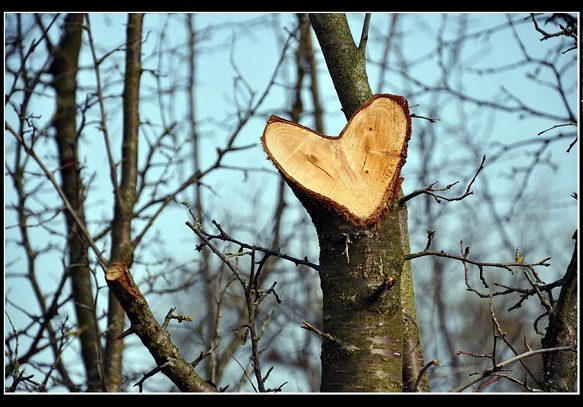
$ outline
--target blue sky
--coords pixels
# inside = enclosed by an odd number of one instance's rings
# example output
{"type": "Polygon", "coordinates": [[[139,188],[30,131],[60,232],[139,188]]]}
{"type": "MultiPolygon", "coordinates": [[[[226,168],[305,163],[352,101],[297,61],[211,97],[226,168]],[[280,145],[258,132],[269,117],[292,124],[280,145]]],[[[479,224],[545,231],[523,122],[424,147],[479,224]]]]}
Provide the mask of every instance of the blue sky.
{"type": "MultiPolygon", "coordinates": [[[[207,168],[215,159],[216,147],[222,145],[232,130],[234,106],[249,100],[248,85],[255,101],[269,85],[288,30],[292,30],[296,22],[294,15],[281,13],[266,24],[262,14],[244,13],[203,13],[195,17],[196,28],[201,34],[197,72],[196,107],[201,137],[201,168],[207,168]],[[235,79],[239,74],[247,83],[234,91],[235,79]],[[274,24],[280,24],[279,39],[274,33],[274,24]]],[[[530,163],[529,147],[502,156],[499,143],[510,144],[537,137],[538,133],[560,123],[547,119],[518,118],[513,114],[501,112],[475,121],[467,138],[480,140],[477,155],[486,154],[495,165],[486,168],[489,189],[501,191],[501,197],[496,203],[502,212],[514,204],[513,197],[522,192],[528,196],[537,220],[554,233],[556,248],[569,247],[572,230],[578,223],[577,204],[568,196],[578,189],[578,147],[566,155],[569,140],[554,144],[545,155],[557,165],[553,173],[546,168],[536,169],[524,191],[517,191],[514,185],[522,185],[521,179],[512,175],[512,169],[530,163]],[[547,219],[536,211],[540,202],[548,202],[547,219]]],[[[213,188],[204,196],[216,219],[254,219],[265,231],[269,229],[278,177],[258,143],[269,114],[282,114],[290,99],[285,86],[276,86],[268,95],[257,116],[246,125],[236,145],[253,147],[229,156],[228,165],[256,169],[245,177],[238,171],[226,169],[213,172],[204,182],[213,188]]],[[[534,68],[502,69],[523,59],[516,41],[507,33],[503,36],[497,34],[476,36],[464,45],[461,58],[475,70],[452,76],[450,86],[467,95],[496,101],[504,99],[505,89],[537,109],[547,112],[563,112],[561,101],[549,87],[533,85],[527,74],[534,68]],[[486,69],[499,69],[497,74],[488,74],[486,69]]],[[[172,99],[156,91],[157,77],[165,84],[184,82],[186,75],[183,54],[160,66],[155,53],[183,44],[186,39],[179,15],[147,14],[144,21],[143,67],[141,119],[157,124],[157,129],[174,121],[181,122],[186,114],[186,99],[172,99]],[[172,108],[160,110],[160,103],[172,108]]],[[[407,77],[396,70],[389,74],[382,89],[378,87],[378,66],[370,63],[368,73],[374,93],[395,93],[408,97],[412,113],[425,117],[432,110],[431,99],[425,97],[420,86],[412,86],[411,79],[435,86],[440,77],[439,69],[448,69],[447,50],[441,67],[432,59],[433,43],[444,21],[442,14],[422,13],[404,20],[400,33],[406,38],[399,49],[406,59],[416,62],[407,77]]],[[[460,142],[460,135],[453,134],[459,123],[481,114],[481,107],[470,102],[439,109],[440,121],[434,126],[439,148],[433,158],[433,167],[442,169],[433,181],[439,181],[441,186],[472,175],[480,162],[460,142]],[[467,160],[467,171],[464,175],[447,164],[459,160],[467,160]]],[[[169,249],[176,249],[178,263],[192,260],[193,235],[184,225],[185,209],[177,205],[165,211],[154,231],[169,249]]],[[[124,44],[126,13],[115,13],[107,15],[91,14],[91,26],[98,53],[103,54],[124,44]]],[[[321,74],[319,78],[323,103],[327,112],[325,124],[327,135],[338,135],[346,122],[323,60],[319,54],[321,74]]],[[[112,209],[109,195],[111,190],[107,172],[97,171],[94,193],[88,199],[88,216],[90,220],[110,218],[112,209]]],[[[102,135],[95,124],[86,127],[81,155],[89,168],[107,168],[102,135]]],[[[403,170],[405,194],[424,186],[412,183],[423,164],[415,154],[420,145],[420,130],[431,124],[415,118],[408,160],[403,170]]],[[[392,15],[387,13],[374,13],[367,54],[370,59],[378,60],[382,54],[381,39],[392,15]]],[[[17,233],[13,213],[5,211],[7,272],[20,270],[22,257],[9,242],[17,233]]],[[[481,241],[483,252],[496,247],[497,241],[485,241],[478,231],[489,227],[487,209],[475,204],[476,228],[463,239],[481,241]]],[[[443,231],[452,228],[452,234],[443,233],[440,243],[455,252],[460,237],[453,203],[444,218],[443,231]]],[[[503,13],[469,14],[470,33],[480,32],[483,28],[505,23],[506,17],[503,13]]],[[[107,106],[109,130],[118,156],[121,131],[121,111],[119,101],[107,106]]],[[[532,219],[527,205],[516,208],[515,226],[509,228],[515,246],[520,246],[524,228],[532,219]]],[[[528,39],[528,52],[533,58],[544,57],[548,45],[531,34],[532,28],[527,22],[517,28],[528,39]]],[[[284,250],[291,255],[317,260],[317,246],[297,243],[284,250]]],[[[61,272],[60,259],[51,257],[45,259],[47,284],[54,284],[61,272]]],[[[411,232],[412,251],[422,250],[427,229],[436,225],[420,225],[411,232]]],[[[546,244],[535,249],[533,255],[552,256],[558,271],[564,270],[569,259],[564,252],[545,254],[546,244]]],[[[41,122],[49,118],[54,107],[49,90],[34,109],[42,116],[41,122]]],[[[120,89],[119,70],[111,74],[104,69],[103,80],[112,95],[120,89]]],[[[95,72],[84,68],[78,80],[89,93],[95,86],[95,72]]],[[[569,99],[575,110],[577,106],[577,67],[572,67],[569,99]]],[[[357,39],[363,14],[348,15],[357,39]]],[[[5,290],[29,291],[19,286],[23,280],[6,280],[5,290]]],[[[14,139],[5,134],[6,163],[10,162],[14,139]]],[[[5,176],[5,205],[13,200],[14,192],[5,176]]],[[[41,246],[54,237],[39,231],[35,244],[41,246]]],[[[91,55],[86,51],[81,55],[81,65],[88,69],[92,64],[91,55]]],[[[455,39],[457,27],[453,24],[445,34],[445,40],[455,39]]],[[[302,391],[301,377],[290,385],[290,391],[302,391]]],[[[476,199],[486,186],[477,182],[474,188],[476,199]]],[[[515,247],[507,247],[502,256],[511,257],[515,247]]],[[[306,216],[301,210],[289,215],[292,219],[306,216]]],[[[193,196],[189,191],[178,198],[188,201],[193,196]]],[[[303,117],[301,124],[311,127],[310,117],[303,117]]],[[[7,121],[15,120],[10,110],[6,109],[7,121]]],[[[44,154],[51,156],[53,146],[48,144],[44,154]]],[[[289,81],[295,74],[291,70],[284,73],[289,81]]],[[[248,235],[262,244],[261,236],[248,235]]],[[[121,51],[113,60],[123,61],[121,51]]],[[[305,240],[316,239],[313,231],[305,240]]],[[[398,56],[390,56],[389,61],[399,61],[398,56]]],[[[186,175],[189,168],[186,164],[182,169],[186,175]]],[[[415,210],[415,203],[411,203],[410,211],[415,210]]],[[[553,80],[545,73],[545,81],[553,80]]],[[[17,311],[11,317],[19,319],[17,311]]]]}

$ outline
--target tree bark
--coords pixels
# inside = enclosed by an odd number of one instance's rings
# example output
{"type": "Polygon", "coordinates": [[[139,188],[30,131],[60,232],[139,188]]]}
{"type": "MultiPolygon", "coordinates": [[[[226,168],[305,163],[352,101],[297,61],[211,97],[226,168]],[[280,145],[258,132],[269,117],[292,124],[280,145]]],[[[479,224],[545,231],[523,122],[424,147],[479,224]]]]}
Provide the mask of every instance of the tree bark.
{"type": "MultiPolygon", "coordinates": [[[[388,208],[377,224],[366,226],[357,226],[338,212],[328,210],[303,191],[290,185],[310,215],[317,231],[320,247],[320,275],[323,294],[323,328],[324,336],[321,355],[322,367],[321,392],[390,392],[428,390],[427,381],[422,382],[418,389],[413,388],[411,381],[415,381],[423,363],[423,357],[416,324],[411,270],[402,257],[409,252],[406,207],[398,204],[398,197],[387,202],[388,208]]],[[[319,42],[341,103],[343,111],[347,119],[372,96],[367,76],[364,49],[355,46],[345,14],[310,14],[310,20],[319,42]]]]}
{"type": "MultiPolygon", "coordinates": [[[[542,343],[544,349],[577,345],[578,304],[577,287],[578,289],[577,231],[573,236],[575,246],[571,261],[563,278],[563,283],[559,297],[553,313],[549,317],[549,325],[542,343]]],[[[542,387],[544,391],[553,392],[572,392],[576,390],[575,385],[577,377],[577,351],[543,353],[543,365],[544,375],[542,387]]]]}
{"type": "MultiPolygon", "coordinates": [[[[111,261],[123,262],[129,269],[133,263],[134,247],[131,236],[131,224],[136,197],[136,190],[138,171],[138,134],[140,121],[139,114],[139,93],[141,73],[141,53],[143,13],[131,13],[128,18],[126,49],[126,67],[124,83],[123,106],[123,137],[120,187],[115,192],[115,201],[114,216],[112,228],[112,242],[111,261]]],[[[122,362],[123,340],[116,341],[121,335],[124,329],[124,311],[114,294],[111,291],[109,296],[107,342],[105,364],[108,382],[108,391],[113,392],[120,391],[122,380],[122,362]]]]}
{"type": "MultiPolygon", "coordinates": [[[[127,312],[131,325],[123,336],[130,334],[136,334],[149,351],[156,362],[156,368],[144,377],[146,378],[160,371],[165,374],[182,392],[219,392],[217,388],[199,377],[196,373],[193,365],[182,358],[179,351],[172,341],[166,326],[160,326],[156,319],[153,315],[145,298],[134,281],[126,265],[120,262],[112,262],[105,276],[108,286],[118,299],[121,305],[127,312]]],[[[172,318],[168,315],[166,324],[172,318]]],[[[121,337],[117,340],[121,342],[121,337]]]]}
{"type": "MultiPolygon", "coordinates": [[[[50,71],[53,76],[52,84],[56,93],[57,104],[53,122],[56,132],[56,138],[59,155],[61,178],[61,187],[67,199],[83,224],[85,223],[84,204],[84,195],[85,187],[81,178],[77,146],[79,135],[76,128],[76,99],[78,62],[82,36],[82,26],[84,15],[80,13],[72,13],[66,16],[64,33],[58,47],[54,52],[50,71]]],[[[88,264],[87,246],[84,238],[71,214],[67,211],[65,215],[68,232],[69,272],[71,276],[72,294],[74,301],[81,348],[87,379],[87,390],[92,392],[102,390],[101,353],[101,346],[94,307],[94,299],[92,289],[92,274],[88,264]]]]}
{"type": "Polygon", "coordinates": [[[340,13],[324,13],[322,14],[310,14],[309,18],[318,40],[340,101],[346,118],[350,118],[353,112],[372,97],[372,92],[368,80],[364,50],[356,47],[345,15],[340,13]]]}

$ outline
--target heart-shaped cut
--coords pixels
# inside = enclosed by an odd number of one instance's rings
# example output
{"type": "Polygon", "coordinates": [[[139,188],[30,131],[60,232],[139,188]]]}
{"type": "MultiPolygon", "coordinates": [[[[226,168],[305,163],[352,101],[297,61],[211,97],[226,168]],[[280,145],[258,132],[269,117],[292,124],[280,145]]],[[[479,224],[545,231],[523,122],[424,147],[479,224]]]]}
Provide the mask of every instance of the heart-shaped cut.
{"type": "Polygon", "coordinates": [[[347,219],[358,225],[369,225],[378,222],[389,201],[398,196],[401,183],[400,171],[406,160],[408,142],[411,135],[411,121],[407,100],[401,96],[380,94],[374,96],[354,113],[338,137],[325,136],[301,125],[273,115],[269,118],[261,139],[264,150],[287,182],[298,188],[328,207],[345,215],[347,219]]]}

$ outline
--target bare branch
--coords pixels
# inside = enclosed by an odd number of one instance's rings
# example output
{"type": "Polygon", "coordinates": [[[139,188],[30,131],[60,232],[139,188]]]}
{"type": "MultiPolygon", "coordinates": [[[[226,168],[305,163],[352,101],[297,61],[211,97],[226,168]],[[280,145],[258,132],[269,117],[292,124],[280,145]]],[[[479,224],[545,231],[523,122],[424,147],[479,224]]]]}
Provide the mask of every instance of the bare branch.
{"type": "Polygon", "coordinates": [[[437,203],[441,203],[441,200],[450,201],[458,201],[462,200],[468,196],[473,194],[471,188],[477,177],[480,172],[484,169],[484,164],[487,156],[484,155],[481,162],[479,167],[471,180],[468,184],[465,192],[461,195],[457,197],[446,197],[441,195],[435,194],[435,192],[449,190],[460,181],[456,181],[455,183],[449,184],[445,187],[440,189],[436,189],[433,187],[437,182],[430,185],[424,188],[415,191],[399,199],[399,204],[401,205],[413,198],[417,196],[422,194],[426,194],[434,197],[437,203]]]}
{"type": "MultiPolygon", "coordinates": [[[[181,357],[179,351],[170,339],[170,335],[164,327],[160,326],[154,317],[147,301],[136,284],[130,272],[123,263],[114,262],[107,271],[105,277],[108,285],[127,314],[133,329],[144,345],[150,352],[157,364],[156,368],[146,375],[145,379],[160,371],[166,375],[181,391],[194,392],[217,392],[216,388],[200,378],[195,372],[192,366],[181,357]]],[[[141,386],[143,380],[137,384],[141,386]]]]}
{"type": "MultiPolygon", "coordinates": [[[[545,353],[556,352],[571,351],[575,352],[578,346],[574,345],[573,346],[542,349],[525,352],[499,363],[493,368],[486,369],[480,373],[478,373],[475,377],[452,389],[451,392],[461,392],[484,379],[494,374],[498,371],[510,365],[523,359],[545,353]]],[[[466,353],[460,352],[460,354],[468,354],[466,353]]]]}

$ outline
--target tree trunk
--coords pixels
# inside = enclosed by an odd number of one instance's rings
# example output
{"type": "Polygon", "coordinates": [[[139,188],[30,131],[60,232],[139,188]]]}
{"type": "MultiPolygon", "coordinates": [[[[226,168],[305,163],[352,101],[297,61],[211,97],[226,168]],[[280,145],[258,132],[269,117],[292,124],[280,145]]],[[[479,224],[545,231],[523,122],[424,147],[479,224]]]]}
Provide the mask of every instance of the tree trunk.
{"type": "MultiPolygon", "coordinates": [[[[111,261],[124,263],[129,269],[133,263],[134,247],[131,236],[131,223],[136,197],[136,190],[138,171],[138,147],[139,113],[139,92],[141,73],[141,53],[143,13],[132,13],[128,18],[126,49],[126,69],[124,83],[123,106],[123,139],[121,169],[121,181],[115,192],[115,209],[112,230],[112,242],[111,261]]],[[[115,341],[124,332],[124,320],[125,312],[114,295],[111,291],[109,297],[107,342],[105,363],[108,382],[108,391],[113,392],[120,391],[122,379],[122,362],[123,340],[115,341]]]]}
{"type": "MultiPolygon", "coordinates": [[[[560,295],[553,312],[549,317],[549,325],[545,336],[542,342],[543,348],[547,349],[551,348],[577,345],[578,301],[577,291],[578,283],[577,273],[578,269],[577,256],[577,231],[573,236],[575,246],[571,261],[563,278],[563,284],[560,295]]],[[[571,392],[576,391],[575,385],[577,377],[577,350],[547,353],[543,354],[543,367],[544,373],[543,390],[550,392],[571,392]]]]}
{"type": "MultiPolygon", "coordinates": [[[[53,121],[56,132],[56,138],[59,155],[61,178],[61,188],[81,222],[85,223],[84,206],[84,187],[81,177],[77,147],[78,137],[76,126],[76,100],[78,59],[81,46],[83,14],[73,13],[66,16],[64,34],[58,47],[54,52],[50,71],[53,76],[52,84],[57,96],[57,106],[53,121]]],[[[101,348],[95,312],[92,285],[93,278],[88,263],[87,247],[83,234],[78,231],[78,227],[70,213],[66,212],[66,221],[68,232],[69,267],[67,271],[71,274],[72,294],[74,301],[82,355],[86,372],[87,391],[99,391],[102,387],[102,375],[100,371],[101,348]]]]}
{"type": "Polygon", "coordinates": [[[399,175],[410,133],[410,118],[406,101],[400,96],[373,97],[367,78],[364,49],[355,47],[345,16],[341,14],[312,14],[310,18],[347,119],[352,118],[340,137],[334,139],[318,135],[303,127],[272,116],[268,122],[262,139],[265,150],[310,215],[317,231],[320,248],[320,275],[323,294],[322,365],[321,392],[389,392],[429,390],[425,380],[416,390],[414,385],[423,360],[415,318],[413,290],[410,267],[404,263],[404,254],[409,252],[408,244],[406,207],[399,204],[400,180],[399,175]],[[377,132],[388,122],[389,126],[383,138],[377,132]],[[377,101],[383,101],[378,109],[377,101]]]}

